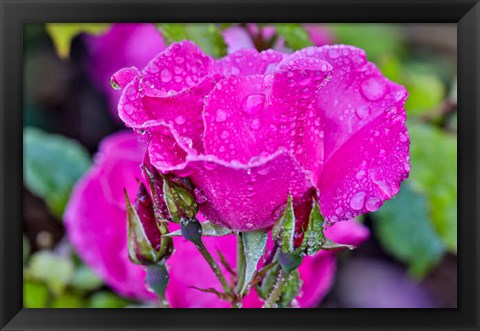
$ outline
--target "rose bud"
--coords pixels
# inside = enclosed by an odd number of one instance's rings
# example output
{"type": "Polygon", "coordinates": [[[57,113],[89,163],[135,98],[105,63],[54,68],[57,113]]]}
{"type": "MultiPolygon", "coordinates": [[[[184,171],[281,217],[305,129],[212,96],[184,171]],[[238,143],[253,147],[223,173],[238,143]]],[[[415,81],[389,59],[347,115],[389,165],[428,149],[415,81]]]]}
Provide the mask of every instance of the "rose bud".
{"type": "Polygon", "coordinates": [[[320,250],[325,240],[323,229],[324,220],[320,212],[316,197],[316,191],[313,189],[307,191],[303,197],[294,201],[290,195],[287,203],[277,220],[272,230],[272,234],[274,239],[280,247],[279,260],[280,264],[285,271],[290,272],[298,268],[306,254],[313,255],[320,250]]]}
{"type": "Polygon", "coordinates": [[[177,177],[170,175],[161,175],[164,181],[163,184],[163,193],[166,204],[171,220],[176,223],[180,223],[184,220],[195,218],[198,211],[198,205],[195,198],[194,187],[187,178],[177,177]]]}
{"type": "Polygon", "coordinates": [[[126,190],[124,191],[127,206],[128,238],[128,251],[130,260],[134,263],[139,264],[146,265],[158,263],[163,259],[167,259],[171,254],[173,250],[173,243],[171,238],[165,237],[162,238],[160,228],[155,218],[152,201],[143,183],[140,184],[133,206],[131,204],[126,190]]]}

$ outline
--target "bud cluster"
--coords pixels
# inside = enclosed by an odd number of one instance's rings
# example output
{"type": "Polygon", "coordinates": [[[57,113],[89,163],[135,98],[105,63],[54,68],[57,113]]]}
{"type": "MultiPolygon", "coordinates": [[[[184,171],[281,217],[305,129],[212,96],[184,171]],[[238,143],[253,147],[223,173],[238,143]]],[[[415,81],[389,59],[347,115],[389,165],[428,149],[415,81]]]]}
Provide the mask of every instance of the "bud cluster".
{"type": "MultiPolygon", "coordinates": [[[[151,164],[147,153],[141,167],[144,178],[148,185],[149,189],[139,180],[139,187],[134,201],[132,204],[125,190],[125,194],[127,210],[128,232],[128,250],[130,260],[134,263],[144,265],[151,265],[161,263],[170,257],[173,251],[173,240],[168,235],[168,222],[180,223],[181,225],[188,223],[187,220],[195,219],[198,209],[193,187],[188,179],[159,173],[151,164]]],[[[196,233],[202,234],[201,230],[196,233]]]]}
{"type": "Polygon", "coordinates": [[[305,195],[299,199],[294,200],[290,195],[288,198],[287,203],[277,220],[272,230],[273,237],[280,249],[279,256],[279,261],[281,266],[287,273],[297,269],[305,255],[313,255],[319,251],[325,242],[324,227],[324,219],[320,212],[315,189],[311,189],[305,193],[305,195]]]}

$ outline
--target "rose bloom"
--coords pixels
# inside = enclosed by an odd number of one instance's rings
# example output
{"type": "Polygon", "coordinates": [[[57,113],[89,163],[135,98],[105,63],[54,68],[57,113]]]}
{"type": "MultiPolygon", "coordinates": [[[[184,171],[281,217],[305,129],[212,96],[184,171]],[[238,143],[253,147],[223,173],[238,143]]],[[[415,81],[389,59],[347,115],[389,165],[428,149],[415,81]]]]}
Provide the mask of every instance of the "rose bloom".
{"type": "Polygon", "coordinates": [[[161,172],[187,176],[198,189],[203,191],[206,201],[200,205],[200,211],[210,222],[238,231],[269,230],[275,222],[275,211],[286,203],[289,193],[296,200],[313,188],[318,192],[321,212],[329,224],[377,210],[384,202],[398,193],[401,183],[409,174],[409,138],[405,123],[406,116],[404,106],[407,93],[403,87],[386,79],[373,63],[368,62],[364,51],[348,45],[311,47],[289,54],[268,50],[260,53],[252,49],[242,49],[218,60],[206,55],[192,42],[184,41],[174,44],[151,60],[141,72],[134,67],[126,67],[113,75],[112,81],[123,89],[118,108],[120,118],[148,143],[147,151],[153,165],[161,172]]]}
{"type": "MultiPolygon", "coordinates": [[[[76,185],[73,191],[64,216],[68,237],[83,261],[89,266],[114,290],[124,296],[144,301],[155,300],[155,295],[145,289],[145,272],[144,267],[131,263],[128,257],[127,246],[127,228],[125,199],[123,195],[123,187],[127,189],[129,196],[133,198],[138,188],[137,178],[141,178],[140,165],[144,158],[145,147],[133,133],[123,132],[106,137],[101,143],[94,164],[76,185]]],[[[170,278],[166,294],[170,306],[174,308],[196,308],[230,307],[229,303],[221,300],[213,294],[202,292],[191,287],[223,289],[210,268],[193,244],[180,237],[174,237],[175,252],[167,262],[170,278]]],[[[303,284],[296,305],[300,307],[316,307],[331,287],[335,272],[335,251],[322,251],[312,257],[306,256],[299,270],[303,284]]],[[[327,237],[339,243],[357,245],[368,237],[368,229],[355,221],[337,223],[326,230],[327,237]]],[[[222,237],[203,237],[207,249],[213,253],[218,248],[234,269],[236,262],[236,239],[233,234],[222,237]]],[[[258,308],[263,305],[253,288],[243,301],[243,307],[258,308]]],[[[229,280],[229,273],[217,259],[222,270],[229,280]]]]}

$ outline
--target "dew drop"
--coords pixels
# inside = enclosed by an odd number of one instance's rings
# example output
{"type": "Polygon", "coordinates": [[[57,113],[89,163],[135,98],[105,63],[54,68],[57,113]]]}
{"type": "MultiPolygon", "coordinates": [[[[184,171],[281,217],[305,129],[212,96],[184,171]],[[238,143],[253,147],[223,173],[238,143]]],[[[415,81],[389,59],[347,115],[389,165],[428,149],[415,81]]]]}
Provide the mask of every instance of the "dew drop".
{"type": "Polygon", "coordinates": [[[399,135],[399,139],[401,142],[405,142],[409,139],[407,137],[404,133],[400,133],[399,135]]]}
{"type": "Polygon", "coordinates": [[[220,123],[220,122],[224,122],[226,120],[227,116],[226,112],[222,109],[218,109],[216,113],[216,117],[215,120],[220,123]]]}
{"type": "Polygon", "coordinates": [[[242,108],[245,113],[252,115],[257,113],[263,109],[264,108],[265,96],[262,94],[254,94],[245,98],[242,105],[242,108]]]}
{"type": "Polygon", "coordinates": [[[113,89],[118,90],[121,88],[119,84],[116,81],[116,80],[112,78],[110,81],[110,84],[113,89]]]}
{"type": "Polygon", "coordinates": [[[186,122],[186,118],[184,116],[180,115],[175,118],[175,123],[179,125],[184,124],[186,122]]]}
{"type": "Polygon", "coordinates": [[[380,79],[375,77],[370,77],[363,81],[360,88],[362,94],[367,100],[374,101],[380,100],[385,94],[386,92],[386,86],[384,82],[380,79]]]}
{"type": "Polygon", "coordinates": [[[351,208],[355,210],[359,210],[363,207],[366,194],[365,192],[360,191],[353,195],[352,200],[351,198],[350,204],[351,208]]]}
{"type": "Polygon", "coordinates": [[[256,118],[252,120],[251,124],[251,128],[254,129],[258,129],[260,127],[260,123],[258,119],[256,118]]]}
{"type": "Polygon", "coordinates": [[[329,56],[332,58],[336,58],[340,56],[341,55],[338,49],[334,48],[330,48],[329,51],[329,56]]]}
{"type": "Polygon", "coordinates": [[[356,175],[356,177],[359,181],[360,180],[365,177],[366,172],[364,171],[366,170],[361,169],[363,170],[358,171],[356,175]]]}
{"type": "Polygon", "coordinates": [[[224,139],[228,138],[230,134],[228,131],[223,131],[221,134],[221,138],[224,139]]]}
{"type": "Polygon", "coordinates": [[[365,206],[367,210],[371,212],[377,210],[380,206],[381,200],[376,197],[370,197],[367,201],[365,206]]]}
{"type": "Polygon", "coordinates": [[[172,80],[172,75],[170,71],[166,68],[164,68],[160,74],[162,82],[166,83],[172,80]]]}

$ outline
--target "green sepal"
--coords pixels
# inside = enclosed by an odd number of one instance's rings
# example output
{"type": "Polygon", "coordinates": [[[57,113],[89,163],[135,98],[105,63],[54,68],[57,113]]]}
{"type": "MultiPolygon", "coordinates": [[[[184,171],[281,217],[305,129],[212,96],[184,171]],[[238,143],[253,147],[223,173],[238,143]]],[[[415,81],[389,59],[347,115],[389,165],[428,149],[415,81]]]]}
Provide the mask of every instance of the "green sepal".
{"type": "Polygon", "coordinates": [[[164,193],[160,191],[164,188],[160,186],[162,181],[162,179],[158,172],[153,167],[153,173],[144,163],[142,166],[144,173],[148,179],[149,187],[152,198],[155,217],[157,221],[163,223],[167,223],[169,219],[166,219],[166,215],[163,215],[162,210],[165,208],[161,208],[163,204],[159,197],[161,197],[164,193]]]}
{"type": "Polygon", "coordinates": [[[345,249],[352,250],[356,248],[356,247],[352,245],[340,244],[336,243],[331,240],[327,238],[325,238],[325,242],[322,244],[321,249],[324,250],[330,250],[345,249]]]}
{"type": "Polygon", "coordinates": [[[280,216],[274,225],[272,229],[272,236],[279,246],[282,252],[286,253],[290,253],[294,251],[294,243],[295,221],[295,217],[291,194],[289,196],[285,208],[280,216]]]}
{"type": "Polygon", "coordinates": [[[164,180],[163,187],[164,198],[172,221],[179,224],[181,219],[194,219],[198,211],[198,208],[193,191],[186,179],[180,179],[185,182],[179,185],[163,174],[162,176],[164,180]]]}
{"type": "Polygon", "coordinates": [[[263,231],[254,231],[250,232],[242,232],[242,238],[244,250],[245,264],[245,271],[243,283],[242,287],[238,293],[242,296],[246,293],[249,287],[251,281],[256,271],[258,263],[265,250],[268,237],[268,233],[263,231]]]}
{"type": "Polygon", "coordinates": [[[127,218],[127,230],[128,254],[131,261],[136,264],[144,265],[157,263],[160,259],[160,254],[153,247],[147,236],[143,227],[139,216],[132,206],[126,190],[124,188],[124,193],[126,202],[127,218]]]}
{"type": "Polygon", "coordinates": [[[324,224],[324,218],[321,213],[317,202],[314,199],[312,209],[310,213],[307,229],[304,233],[304,237],[301,245],[297,248],[296,253],[299,254],[304,254],[313,255],[319,251],[324,243],[326,239],[323,226],[324,224]]]}

